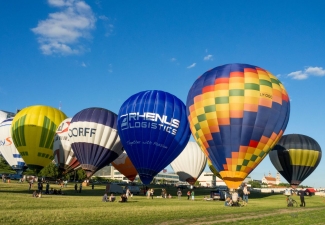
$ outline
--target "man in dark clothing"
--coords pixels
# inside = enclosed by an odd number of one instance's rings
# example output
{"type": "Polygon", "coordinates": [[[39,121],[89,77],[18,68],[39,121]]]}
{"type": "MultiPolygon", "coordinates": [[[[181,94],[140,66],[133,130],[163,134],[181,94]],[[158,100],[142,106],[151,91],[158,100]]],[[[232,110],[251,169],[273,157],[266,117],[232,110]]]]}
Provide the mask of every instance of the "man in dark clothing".
{"type": "Polygon", "coordinates": [[[304,198],[305,192],[304,193],[303,188],[301,188],[300,192],[299,190],[300,200],[301,202],[300,207],[305,207],[305,202],[304,198]]]}

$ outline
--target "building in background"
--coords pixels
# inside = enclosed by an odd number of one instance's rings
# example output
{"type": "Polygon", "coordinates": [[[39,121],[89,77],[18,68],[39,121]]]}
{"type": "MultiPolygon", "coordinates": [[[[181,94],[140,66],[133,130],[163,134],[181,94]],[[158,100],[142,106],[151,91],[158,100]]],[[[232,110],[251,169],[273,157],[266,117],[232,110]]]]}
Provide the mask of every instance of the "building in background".
{"type": "Polygon", "coordinates": [[[277,185],[281,182],[280,180],[280,176],[279,172],[277,172],[276,177],[272,177],[271,173],[269,172],[268,176],[263,175],[265,176],[262,179],[262,183],[264,183],[268,185],[268,186],[277,185]]]}
{"type": "MultiPolygon", "coordinates": [[[[100,177],[106,179],[118,180],[122,182],[129,182],[128,178],[126,177],[117,170],[112,166],[110,165],[111,166],[107,166],[96,172],[93,176],[98,177],[100,177]]],[[[154,178],[153,182],[157,183],[158,184],[174,184],[178,182],[179,182],[179,177],[177,174],[173,173],[167,173],[167,170],[163,170],[163,171],[157,174],[154,178]]],[[[136,182],[139,180],[139,176],[137,175],[134,181],[136,182]]]]}
{"type": "Polygon", "coordinates": [[[16,113],[6,111],[2,110],[0,110],[0,122],[2,122],[4,120],[15,116],[16,113]]]}

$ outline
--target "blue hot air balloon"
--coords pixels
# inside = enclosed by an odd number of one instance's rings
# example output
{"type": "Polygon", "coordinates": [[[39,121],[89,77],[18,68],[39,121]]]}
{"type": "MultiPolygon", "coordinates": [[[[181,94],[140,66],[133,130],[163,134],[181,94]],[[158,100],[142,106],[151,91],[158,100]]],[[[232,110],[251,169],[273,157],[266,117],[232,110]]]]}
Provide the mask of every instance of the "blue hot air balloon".
{"type": "Polygon", "coordinates": [[[109,110],[101,108],[88,108],[81,111],[74,116],[71,121],[68,134],[70,138],[72,148],[80,164],[81,168],[85,170],[88,178],[92,176],[97,171],[115,160],[124,151],[117,131],[117,115],[109,110]]]}
{"type": "Polygon", "coordinates": [[[151,91],[144,91],[136,94],[127,99],[123,104],[120,109],[118,117],[118,130],[121,140],[126,151],[131,160],[138,172],[141,180],[144,184],[148,184],[152,181],[153,177],[172,162],[183,150],[188,142],[190,135],[190,131],[186,113],[185,105],[180,99],[169,93],[162,91],[153,90],[151,91]]]}

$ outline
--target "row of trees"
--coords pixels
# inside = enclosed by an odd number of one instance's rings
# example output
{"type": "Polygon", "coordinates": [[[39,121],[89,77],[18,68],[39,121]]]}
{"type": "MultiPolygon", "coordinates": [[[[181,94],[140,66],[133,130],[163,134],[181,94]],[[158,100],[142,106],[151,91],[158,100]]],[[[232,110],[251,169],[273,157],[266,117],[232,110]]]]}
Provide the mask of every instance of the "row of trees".
{"type": "MultiPolygon", "coordinates": [[[[86,174],[84,170],[80,169],[75,172],[74,171],[69,173],[64,174],[63,171],[59,170],[56,166],[55,164],[51,163],[49,165],[45,167],[37,174],[32,170],[27,169],[27,170],[23,172],[23,175],[31,175],[41,177],[50,177],[56,179],[60,179],[69,180],[73,179],[74,180],[83,180],[86,178],[86,174]]],[[[0,174],[14,174],[16,173],[1,155],[0,156],[0,174]]]]}

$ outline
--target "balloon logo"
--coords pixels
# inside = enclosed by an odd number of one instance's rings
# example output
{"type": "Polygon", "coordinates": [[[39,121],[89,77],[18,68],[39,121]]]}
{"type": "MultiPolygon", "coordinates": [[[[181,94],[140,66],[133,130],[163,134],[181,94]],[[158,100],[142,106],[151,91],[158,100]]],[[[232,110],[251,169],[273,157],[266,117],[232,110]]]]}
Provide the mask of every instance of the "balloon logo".
{"type": "Polygon", "coordinates": [[[117,132],[117,115],[109,110],[101,108],[88,108],[81,111],[74,116],[73,117],[70,124],[68,134],[71,142],[71,146],[80,164],[81,168],[85,170],[88,178],[90,177],[98,170],[109,164],[117,158],[124,150],[117,132]]]}
{"type": "Polygon", "coordinates": [[[133,164],[137,170],[141,180],[145,184],[149,184],[155,176],[180,154],[188,142],[190,136],[190,132],[186,115],[186,109],[184,103],[179,99],[173,95],[166,92],[153,90],[154,91],[144,91],[136,94],[127,99],[121,106],[118,116],[118,129],[121,140],[125,149],[133,164]]]}
{"type": "Polygon", "coordinates": [[[175,173],[178,174],[180,181],[187,182],[192,185],[194,185],[196,181],[202,173],[205,168],[207,162],[207,158],[206,157],[196,142],[188,142],[188,143],[184,149],[178,157],[170,164],[175,173]]]}
{"type": "Polygon", "coordinates": [[[13,141],[20,154],[24,160],[27,165],[29,169],[33,170],[38,173],[41,169],[51,163],[54,158],[53,155],[53,141],[57,127],[67,116],[62,112],[55,108],[47,106],[35,105],[37,106],[31,106],[23,109],[17,113],[12,122],[12,126],[11,131],[13,141]]]}
{"type": "Polygon", "coordinates": [[[70,168],[69,164],[76,158],[74,153],[71,147],[71,144],[70,139],[68,135],[68,129],[72,118],[68,118],[61,122],[56,131],[56,134],[54,138],[53,148],[54,160],[56,164],[59,168],[60,169],[65,172],[69,172],[70,168]]]}
{"type": "Polygon", "coordinates": [[[9,165],[18,173],[22,173],[26,166],[24,161],[13,143],[10,130],[11,130],[11,127],[13,118],[10,118],[5,120],[0,123],[0,152],[9,165]]]}
{"type": "Polygon", "coordinates": [[[290,183],[293,188],[295,188],[304,180],[315,170],[319,163],[321,159],[322,154],[321,149],[318,143],[312,138],[305,135],[297,134],[291,134],[287,135],[284,135],[274,147],[269,154],[270,159],[272,163],[279,173],[290,183]]]}
{"type": "Polygon", "coordinates": [[[283,134],[289,119],[290,104],[288,95],[283,85],[277,78],[267,71],[259,67],[246,64],[229,64],[217,67],[205,73],[195,81],[188,94],[187,103],[187,111],[190,128],[195,139],[219,173],[229,188],[237,188],[252,170],[263,160],[270,150],[283,134]]]}
{"type": "Polygon", "coordinates": [[[130,159],[126,153],[127,152],[123,152],[120,156],[111,163],[114,167],[116,169],[122,174],[126,177],[131,181],[133,182],[138,173],[137,172],[136,168],[135,168],[130,159]]]}

